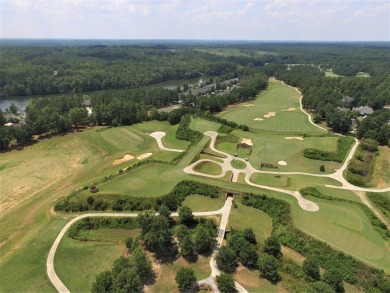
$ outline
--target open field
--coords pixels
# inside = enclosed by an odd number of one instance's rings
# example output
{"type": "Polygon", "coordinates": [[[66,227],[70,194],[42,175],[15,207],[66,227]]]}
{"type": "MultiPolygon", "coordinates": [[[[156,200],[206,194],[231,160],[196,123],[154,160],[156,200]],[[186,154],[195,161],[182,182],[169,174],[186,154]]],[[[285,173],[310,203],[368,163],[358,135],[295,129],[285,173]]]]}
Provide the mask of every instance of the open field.
{"type": "Polygon", "coordinates": [[[239,124],[245,124],[249,126],[251,130],[256,132],[263,131],[261,132],[304,133],[311,134],[325,133],[324,131],[316,127],[309,122],[306,114],[301,111],[299,101],[300,94],[293,88],[283,84],[279,81],[270,80],[268,88],[259,94],[254,101],[250,102],[255,106],[249,107],[245,107],[241,104],[236,105],[229,107],[217,116],[234,121],[239,124]],[[270,113],[275,113],[275,116],[263,117],[270,113]],[[257,121],[256,118],[262,118],[264,121],[257,121]],[[294,107],[294,111],[287,110],[294,107]]]}
{"type": "Polygon", "coordinates": [[[320,210],[315,213],[311,213],[300,210],[294,209],[294,222],[297,227],[307,233],[323,241],[328,243],[332,246],[349,254],[366,263],[384,270],[390,273],[390,252],[388,249],[388,243],[376,232],[363,212],[357,207],[348,203],[343,203],[335,201],[329,201],[311,197],[310,200],[314,201],[320,206],[320,210]]]}
{"type": "Polygon", "coordinates": [[[220,124],[215,122],[206,120],[199,118],[193,118],[191,119],[190,128],[197,131],[198,131],[203,134],[206,131],[217,131],[220,126],[220,124]]]}
{"type": "Polygon", "coordinates": [[[245,50],[233,48],[208,48],[206,49],[202,48],[193,49],[195,50],[195,51],[212,54],[220,56],[230,57],[228,56],[241,57],[249,57],[253,55],[255,56],[274,55],[279,55],[279,53],[270,51],[253,50],[247,51],[249,50],[245,50]]]}
{"type": "Polygon", "coordinates": [[[340,77],[344,77],[340,75],[334,73],[332,69],[328,69],[323,72],[325,72],[325,76],[328,77],[333,77],[331,78],[340,77]]]}

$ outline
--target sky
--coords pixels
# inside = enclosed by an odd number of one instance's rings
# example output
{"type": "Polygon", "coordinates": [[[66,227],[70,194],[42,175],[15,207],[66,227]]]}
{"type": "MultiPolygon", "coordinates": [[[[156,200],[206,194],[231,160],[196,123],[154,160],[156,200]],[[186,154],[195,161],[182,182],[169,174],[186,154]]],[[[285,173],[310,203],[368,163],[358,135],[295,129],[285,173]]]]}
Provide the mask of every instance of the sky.
{"type": "Polygon", "coordinates": [[[89,39],[191,39],[214,40],[237,40],[338,41],[390,41],[390,0],[238,0],[154,0],[150,1],[134,0],[0,0],[0,38],[89,39]]]}

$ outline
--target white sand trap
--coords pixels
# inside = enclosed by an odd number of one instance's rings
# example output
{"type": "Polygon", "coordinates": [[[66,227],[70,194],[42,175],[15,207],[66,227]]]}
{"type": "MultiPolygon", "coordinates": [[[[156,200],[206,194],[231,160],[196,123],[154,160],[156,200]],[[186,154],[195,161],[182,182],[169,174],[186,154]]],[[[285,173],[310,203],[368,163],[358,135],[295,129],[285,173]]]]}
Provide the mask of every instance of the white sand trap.
{"type": "Polygon", "coordinates": [[[280,165],[284,165],[283,166],[287,165],[287,162],[283,161],[278,161],[279,166],[280,165]]]}
{"type": "Polygon", "coordinates": [[[289,108],[286,110],[281,110],[287,112],[291,111],[295,111],[297,109],[293,108],[289,108]]]}
{"type": "Polygon", "coordinates": [[[136,158],[139,160],[141,160],[148,157],[152,155],[154,153],[145,153],[140,155],[136,158]]]}
{"type": "Polygon", "coordinates": [[[285,137],[285,139],[290,140],[294,139],[299,140],[304,140],[303,137],[285,137]]]}
{"type": "Polygon", "coordinates": [[[268,114],[265,114],[264,117],[268,118],[273,117],[277,114],[274,112],[268,112],[268,114]]]}
{"type": "Polygon", "coordinates": [[[263,121],[265,119],[261,118],[256,118],[252,120],[259,121],[263,121]]]}
{"type": "Polygon", "coordinates": [[[247,107],[251,107],[255,105],[253,104],[245,104],[241,106],[247,107]]]}
{"type": "Polygon", "coordinates": [[[248,145],[253,146],[253,144],[251,140],[252,139],[243,138],[242,139],[241,143],[247,144],[248,145]]]}
{"type": "Polygon", "coordinates": [[[123,162],[128,161],[134,158],[135,157],[129,154],[125,154],[127,155],[123,155],[125,156],[121,159],[114,160],[112,164],[115,165],[119,164],[123,162]]]}

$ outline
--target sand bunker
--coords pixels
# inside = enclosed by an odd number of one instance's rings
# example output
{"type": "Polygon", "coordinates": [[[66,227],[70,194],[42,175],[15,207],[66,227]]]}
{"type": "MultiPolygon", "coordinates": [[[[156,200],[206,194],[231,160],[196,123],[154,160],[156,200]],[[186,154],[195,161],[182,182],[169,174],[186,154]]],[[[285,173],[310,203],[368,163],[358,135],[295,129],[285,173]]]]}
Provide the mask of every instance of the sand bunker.
{"type": "Polygon", "coordinates": [[[303,137],[285,137],[285,139],[290,140],[294,139],[299,140],[304,140],[303,137]]]}
{"type": "Polygon", "coordinates": [[[253,120],[258,121],[263,121],[265,119],[261,118],[256,118],[253,120]]]}
{"type": "Polygon", "coordinates": [[[287,112],[290,111],[294,111],[297,109],[293,108],[289,108],[286,110],[281,110],[286,112],[287,110],[287,112]]]}
{"type": "Polygon", "coordinates": [[[141,160],[148,157],[152,155],[152,153],[145,153],[140,155],[136,158],[139,160],[141,160]]]}
{"type": "Polygon", "coordinates": [[[248,145],[253,146],[253,144],[251,140],[252,139],[243,138],[242,139],[241,143],[247,144],[248,145]]]}
{"type": "Polygon", "coordinates": [[[287,165],[287,162],[283,161],[278,161],[279,166],[280,165],[284,165],[283,166],[287,165]]]}
{"type": "Polygon", "coordinates": [[[246,107],[250,107],[255,105],[253,104],[245,104],[242,106],[246,107]]]}
{"type": "Polygon", "coordinates": [[[265,114],[264,117],[268,118],[273,117],[277,114],[274,112],[268,112],[268,114],[265,114]]]}
{"type": "Polygon", "coordinates": [[[123,162],[128,161],[134,158],[135,157],[129,154],[125,154],[127,155],[123,155],[125,156],[121,159],[114,160],[112,164],[115,165],[119,164],[123,162]]]}

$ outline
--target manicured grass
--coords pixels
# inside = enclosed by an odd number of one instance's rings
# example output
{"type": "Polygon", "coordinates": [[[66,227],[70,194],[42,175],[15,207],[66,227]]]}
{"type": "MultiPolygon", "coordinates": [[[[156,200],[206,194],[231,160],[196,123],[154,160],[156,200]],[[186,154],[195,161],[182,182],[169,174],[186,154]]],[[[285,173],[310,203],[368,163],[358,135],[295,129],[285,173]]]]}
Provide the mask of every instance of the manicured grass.
{"type": "Polygon", "coordinates": [[[255,100],[250,102],[255,106],[250,107],[246,107],[242,105],[238,105],[231,107],[219,114],[219,117],[234,121],[239,124],[247,124],[253,131],[270,132],[297,133],[324,133],[326,132],[316,127],[309,122],[306,114],[300,111],[299,99],[300,95],[294,88],[285,85],[278,81],[270,80],[268,89],[260,93],[255,100]],[[267,118],[263,116],[270,112],[275,112],[276,116],[267,118]],[[262,118],[264,121],[255,121],[254,118],[262,118]],[[287,110],[290,108],[295,108],[295,111],[282,111],[287,110]]]}
{"type": "Polygon", "coordinates": [[[310,199],[316,202],[320,208],[318,212],[314,213],[307,212],[300,209],[294,208],[294,224],[300,229],[318,239],[326,242],[337,249],[341,250],[365,262],[388,272],[390,271],[390,251],[388,250],[386,241],[376,232],[363,212],[357,207],[351,204],[324,200],[310,197],[310,199]]]}
{"type": "Polygon", "coordinates": [[[170,263],[162,265],[157,265],[158,267],[154,270],[157,274],[156,283],[149,287],[151,292],[178,292],[178,288],[175,279],[176,274],[178,270],[182,267],[186,267],[194,269],[196,279],[199,280],[206,278],[211,274],[211,270],[209,265],[210,257],[205,257],[199,256],[196,262],[192,263],[187,262],[184,258],[180,258],[170,263]]]}
{"type": "Polygon", "coordinates": [[[236,200],[237,208],[232,208],[229,218],[228,227],[234,230],[243,230],[247,228],[252,228],[256,236],[257,242],[262,242],[271,235],[272,227],[272,219],[268,215],[261,211],[257,209],[250,207],[245,206],[236,200]]]}
{"type": "Polygon", "coordinates": [[[122,255],[125,256],[127,252],[124,243],[110,243],[100,242],[80,241],[72,239],[65,235],[60,244],[55,257],[55,268],[58,275],[71,292],[90,292],[92,283],[95,279],[96,275],[111,268],[114,261],[122,255]]]}
{"type": "Polygon", "coordinates": [[[220,126],[220,124],[215,122],[210,121],[199,118],[193,118],[191,119],[190,128],[197,131],[198,131],[203,134],[206,131],[217,131],[220,126]]]}
{"type": "Polygon", "coordinates": [[[236,169],[245,169],[246,167],[246,163],[243,162],[239,160],[233,160],[232,162],[231,160],[231,165],[236,169]]]}
{"type": "Polygon", "coordinates": [[[336,198],[350,200],[361,203],[361,201],[357,195],[352,191],[340,189],[324,187],[325,186],[316,186],[316,190],[317,188],[321,193],[325,195],[334,197],[336,198]]]}
{"type": "Polygon", "coordinates": [[[310,186],[323,186],[328,185],[341,186],[341,183],[333,179],[329,178],[300,175],[285,175],[281,174],[280,177],[276,177],[276,175],[270,174],[264,174],[256,173],[251,176],[251,181],[257,184],[267,185],[272,186],[278,187],[290,190],[298,190],[310,186]]]}
{"type": "Polygon", "coordinates": [[[177,183],[185,178],[186,174],[180,169],[170,166],[154,164],[148,164],[135,169],[127,173],[117,177],[103,184],[99,185],[100,192],[126,194],[137,196],[161,196],[167,194],[177,183]]]}
{"type": "Polygon", "coordinates": [[[219,143],[217,149],[232,155],[236,154],[242,158],[247,158],[254,168],[260,169],[260,163],[270,163],[274,165],[278,165],[281,172],[296,171],[320,174],[326,174],[333,173],[335,169],[340,168],[341,163],[318,161],[313,160],[303,157],[303,150],[306,148],[317,148],[329,151],[336,151],[338,137],[306,137],[302,140],[290,139],[292,140],[285,139],[290,135],[275,135],[265,134],[261,136],[255,133],[244,132],[235,130],[231,133],[238,137],[243,137],[251,139],[253,144],[252,154],[249,156],[247,149],[242,149],[236,150],[236,144],[227,142],[219,143]],[[288,162],[286,166],[279,166],[278,163],[281,160],[288,162]],[[322,163],[325,167],[325,172],[321,172],[319,168],[322,163]]]}
{"type": "Polygon", "coordinates": [[[215,175],[221,174],[222,170],[222,167],[219,165],[214,163],[208,162],[202,162],[198,164],[197,164],[194,169],[196,171],[208,174],[215,175]]]}
{"type": "Polygon", "coordinates": [[[217,210],[223,207],[224,203],[224,202],[223,198],[212,198],[200,195],[191,195],[186,197],[181,206],[186,206],[190,208],[194,211],[200,212],[203,211],[212,211],[217,210]]]}

